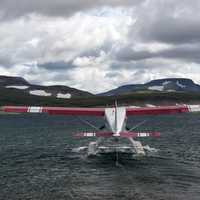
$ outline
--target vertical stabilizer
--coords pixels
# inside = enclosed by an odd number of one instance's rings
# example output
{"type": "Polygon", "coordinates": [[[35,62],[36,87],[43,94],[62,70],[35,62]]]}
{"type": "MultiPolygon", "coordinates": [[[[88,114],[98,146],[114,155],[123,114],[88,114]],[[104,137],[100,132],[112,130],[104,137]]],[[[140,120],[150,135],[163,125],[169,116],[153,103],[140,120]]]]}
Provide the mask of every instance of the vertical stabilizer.
{"type": "Polygon", "coordinates": [[[120,136],[120,134],[119,134],[123,129],[126,116],[126,111],[125,107],[116,107],[112,108],[106,108],[105,111],[105,115],[107,122],[109,126],[109,127],[114,134],[113,136],[120,136]]]}

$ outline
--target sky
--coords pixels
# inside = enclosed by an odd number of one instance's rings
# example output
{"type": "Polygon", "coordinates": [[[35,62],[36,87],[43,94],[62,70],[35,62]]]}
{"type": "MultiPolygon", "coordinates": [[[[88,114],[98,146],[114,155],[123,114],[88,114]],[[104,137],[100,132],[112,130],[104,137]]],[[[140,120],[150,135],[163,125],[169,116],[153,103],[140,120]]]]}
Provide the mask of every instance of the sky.
{"type": "Polygon", "coordinates": [[[163,78],[189,78],[200,84],[200,0],[194,0],[93,0],[76,0],[74,1],[66,0],[0,0],[0,75],[20,76],[35,84],[50,85],[65,85],[94,93],[100,93],[117,87],[121,85],[129,84],[144,83],[154,79],[163,78]]]}

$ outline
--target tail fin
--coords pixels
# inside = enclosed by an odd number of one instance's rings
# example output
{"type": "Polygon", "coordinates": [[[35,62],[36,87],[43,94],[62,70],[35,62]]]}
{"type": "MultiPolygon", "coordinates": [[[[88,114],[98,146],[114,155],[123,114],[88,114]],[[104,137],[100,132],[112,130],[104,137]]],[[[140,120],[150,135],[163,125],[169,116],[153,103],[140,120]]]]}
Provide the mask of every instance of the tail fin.
{"type": "Polygon", "coordinates": [[[117,100],[115,100],[115,108],[117,108],[117,100]]]}

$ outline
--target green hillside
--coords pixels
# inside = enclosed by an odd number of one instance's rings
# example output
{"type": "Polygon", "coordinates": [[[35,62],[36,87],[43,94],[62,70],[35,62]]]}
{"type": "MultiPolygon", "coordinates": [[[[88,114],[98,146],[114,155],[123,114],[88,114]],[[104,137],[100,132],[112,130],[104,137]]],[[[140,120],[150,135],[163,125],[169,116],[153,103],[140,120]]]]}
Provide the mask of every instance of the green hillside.
{"type": "Polygon", "coordinates": [[[79,97],[70,99],[60,99],[53,97],[46,97],[31,95],[27,94],[27,93],[16,90],[9,90],[0,88],[0,106],[9,105],[17,105],[50,106],[81,106],[79,107],[86,106],[107,106],[114,105],[116,99],[119,105],[139,105],[141,106],[146,104],[163,105],[170,105],[178,103],[182,103],[191,104],[200,103],[200,94],[198,93],[171,92],[145,92],[133,93],[124,95],[112,96],[96,96],[80,98],[79,97]]]}

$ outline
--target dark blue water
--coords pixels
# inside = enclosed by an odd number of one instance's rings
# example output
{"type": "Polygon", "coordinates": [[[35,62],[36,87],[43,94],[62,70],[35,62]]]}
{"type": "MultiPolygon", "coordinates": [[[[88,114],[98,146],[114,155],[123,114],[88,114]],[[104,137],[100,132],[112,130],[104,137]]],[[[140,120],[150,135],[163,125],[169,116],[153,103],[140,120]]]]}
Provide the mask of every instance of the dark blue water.
{"type": "MultiPolygon", "coordinates": [[[[117,167],[112,159],[107,158],[97,158],[89,159],[85,155],[71,152],[73,148],[86,145],[92,139],[87,139],[77,140],[73,137],[73,133],[83,130],[92,130],[81,123],[77,118],[67,117],[58,117],[42,115],[0,115],[0,199],[5,200],[12,199],[65,199],[69,200],[74,199],[93,200],[122,199],[175,200],[200,200],[200,115],[185,115],[154,117],[148,117],[130,118],[129,123],[129,127],[145,119],[148,120],[145,126],[138,128],[138,130],[160,131],[162,135],[160,139],[147,138],[142,140],[143,144],[147,144],[160,150],[157,156],[134,160],[124,159],[120,160],[121,165],[117,167]]],[[[96,126],[101,126],[103,122],[97,118],[89,118],[96,126]]]]}

